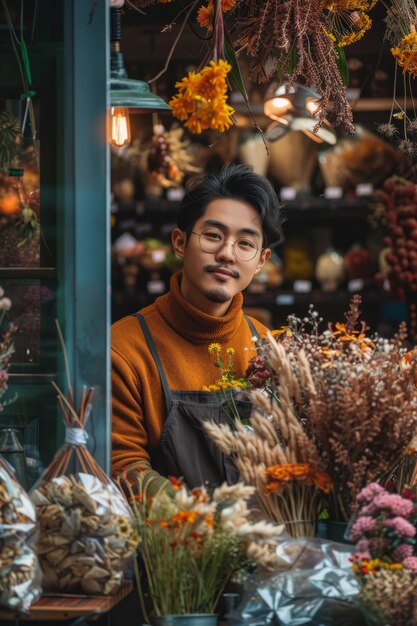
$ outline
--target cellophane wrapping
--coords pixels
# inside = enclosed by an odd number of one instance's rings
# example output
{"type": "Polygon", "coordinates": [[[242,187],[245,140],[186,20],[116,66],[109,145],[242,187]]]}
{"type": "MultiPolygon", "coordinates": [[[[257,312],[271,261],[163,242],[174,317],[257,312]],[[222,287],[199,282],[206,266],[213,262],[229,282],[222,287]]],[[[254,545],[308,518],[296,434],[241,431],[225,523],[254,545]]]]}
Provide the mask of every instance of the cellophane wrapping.
{"type": "Polygon", "coordinates": [[[28,611],[32,603],[36,601],[41,595],[41,572],[35,549],[37,524],[35,510],[28,495],[15,478],[10,467],[0,456],[0,607],[11,611],[22,612],[28,611]]]}
{"type": "Polygon", "coordinates": [[[279,572],[271,574],[256,572],[249,577],[240,605],[227,619],[232,626],[329,626],[366,626],[366,620],[358,601],[359,585],[351,569],[352,546],[325,540],[314,538],[312,539],[295,539],[282,542],[277,548],[278,555],[283,562],[279,572]]]}
{"type": "Polygon", "coordinates": [[[40,523],[40,533],[38,545],[38,555],[43,574],[43,586],[45,590],[66,593],[77,593],[99,595],[112,595],[119,589],[137,544],[132,511],[125,498],[96,462],[85,445],[86,438],[75,436],[66,437],[66,442],[30,494],[40,523]]]}

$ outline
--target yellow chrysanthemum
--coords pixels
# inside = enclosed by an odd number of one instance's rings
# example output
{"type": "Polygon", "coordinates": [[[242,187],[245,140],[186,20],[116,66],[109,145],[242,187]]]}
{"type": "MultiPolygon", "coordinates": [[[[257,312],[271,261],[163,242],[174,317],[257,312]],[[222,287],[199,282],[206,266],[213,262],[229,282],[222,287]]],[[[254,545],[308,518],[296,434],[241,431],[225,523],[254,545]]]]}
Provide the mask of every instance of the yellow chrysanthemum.
{"type": "Polygon", "coordinates": [[[344,11],[368,11],[372,9],[376,4],[378,0],[323,0],[323,8],[336,13],[340,13],[344,11]]]}
{"type": "Polygon", "coordinates": [[[227,354],[231,356],[235,354],[235,349],[231,347],[229,347],[229,349],[228,347],[226,351],[227,353],[227,354]]]}
{"type": "Polygon", "coordinates": [[[338,47],[343,47],[351,44],[359,40],[364,34],[364,33],[370,29],[372,25],[372,21],[370,17],[365,13],[360,13],[355,20],[354,25],[354,29],[350,32],[345,34],[341,37],[337,43],[338,47]]]}
{"type": "Polygon", "coordinates": [[[415,77],[417,76],[417,33],[410,33],[401,39],[398,47],[391,48],[391,52],[399,65],[403,68],[403,73],[407,72],[408,73],[415,77]]]}
{"type": "Polygon", "coordinates": [[[198,134],[207,129],[214,129],[224,133],[233,123],[232,116],[235,110],[227,102],[227,75],[231,70],[231,65],[222,59],[217,62],[212,61],[199,72],[190,72],[188,76],[177,82],[178,93],[170,101],[174,116],[185,122],[185,126],[192,132],[198,134]]]}
{"type": "Polygon", "coordinates": [[[208,350],[209,354],[219,354],[221,351],[221,345],[218,343],[212,343],[208,346],[208,350]]]}

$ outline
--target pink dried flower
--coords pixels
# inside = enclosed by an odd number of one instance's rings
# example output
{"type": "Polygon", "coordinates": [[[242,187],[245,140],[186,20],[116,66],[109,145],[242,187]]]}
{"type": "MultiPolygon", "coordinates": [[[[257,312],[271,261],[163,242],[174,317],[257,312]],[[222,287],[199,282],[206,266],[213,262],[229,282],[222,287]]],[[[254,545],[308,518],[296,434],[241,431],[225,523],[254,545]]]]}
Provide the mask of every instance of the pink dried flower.
{"type": "Polygon", "coordinates": [[[351,530],[350,535],[353,540],[357,540],[365,533],[376,529],[376,520],[370,517],[366,516],[359,516],[354,523],[351,530]]]}
{"type": "Polygon", "coordinates": [[[368,541],[368,549],[371,554],[376,552],[380,553],[386,548],[388,541],[388,540],[382,537],[371,537],[368,541]]]}
{"type": "Polygon", "coordinates": [[[417,572],[417,557],[413,556],[410,556],[403,561],[403,565],[405,568],[410,570],[414,572],[417,572]]]}
{"type": "Polygon", "coordinates": [[[413,502],[407,499],[403,498],[399,495],[395,494],[382,493],[376,497],[374,501],[374,505],[380,509],[387,509],[391,511],[394,515],[399,516],[406,518],[410,516],[413,510],[413,502]]]}
{"type": "Polygon", "coordinates": [[[384,488],[379,484],[374,482],[361,489],[357,496],[357,501],[360,503],[365,502],[370,503],[374,499],[377,494],[386,493],[384,488]]]}
{"type": "Polygon", "coordinates": [[[368,539],[361,539],[357,542],[356,546],[356,550],[361,553],[368,553],[369,549],[369,543],[368,539]]]}
{"type": "Polygon", "coordinates": [[[393,551],[392,555],[392,558],[393,562],[401,563],[402,562],[413,555],[413,548],[414,547],[409,544],[401,544],[393,551]]]}
{"type": "Polygon", "coordinates": [[[392,530],[399,536],[404,537],[414,537],[416,533],[416,529],[412,524],[402,517],[393,517],[395,518],[383,520],[382,524],[383,526],[392,530]]]}

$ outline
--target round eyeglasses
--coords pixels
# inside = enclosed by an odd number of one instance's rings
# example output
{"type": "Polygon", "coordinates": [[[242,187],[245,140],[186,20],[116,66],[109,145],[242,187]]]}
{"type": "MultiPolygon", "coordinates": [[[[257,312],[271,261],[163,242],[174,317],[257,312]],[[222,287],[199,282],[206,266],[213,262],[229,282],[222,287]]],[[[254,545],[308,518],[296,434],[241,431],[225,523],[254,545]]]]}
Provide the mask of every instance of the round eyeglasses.
{"type": "MultiPolygon", "coordinates": [[[[221,231],[214,228],[208,228],[199,233],[192,231],[190,232],[199,237],[199,243],[202,250],[209,253],[216,253],[223,247],[225,242],[227,239],[221,231]]],[[[233,250],[235,255],[239,260],[248,261],[252,260],[256,255],[260,248],[255,240],[247,236],[243,236],[233,242],[233,250]]]]}

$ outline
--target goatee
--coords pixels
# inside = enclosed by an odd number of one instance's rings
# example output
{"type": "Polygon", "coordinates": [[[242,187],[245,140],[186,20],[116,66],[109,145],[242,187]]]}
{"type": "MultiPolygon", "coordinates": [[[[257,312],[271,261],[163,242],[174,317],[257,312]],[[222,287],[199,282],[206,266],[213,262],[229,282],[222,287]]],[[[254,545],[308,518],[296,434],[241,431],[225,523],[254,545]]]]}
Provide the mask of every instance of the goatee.
{"type": "Polygon", "coordinates": [[[212,289],[205,294],[208,299],[212,302],[220,304],[224,303],[231,299],[230,295],[226,290],[219,286],[213,289],[212,289]]]}

